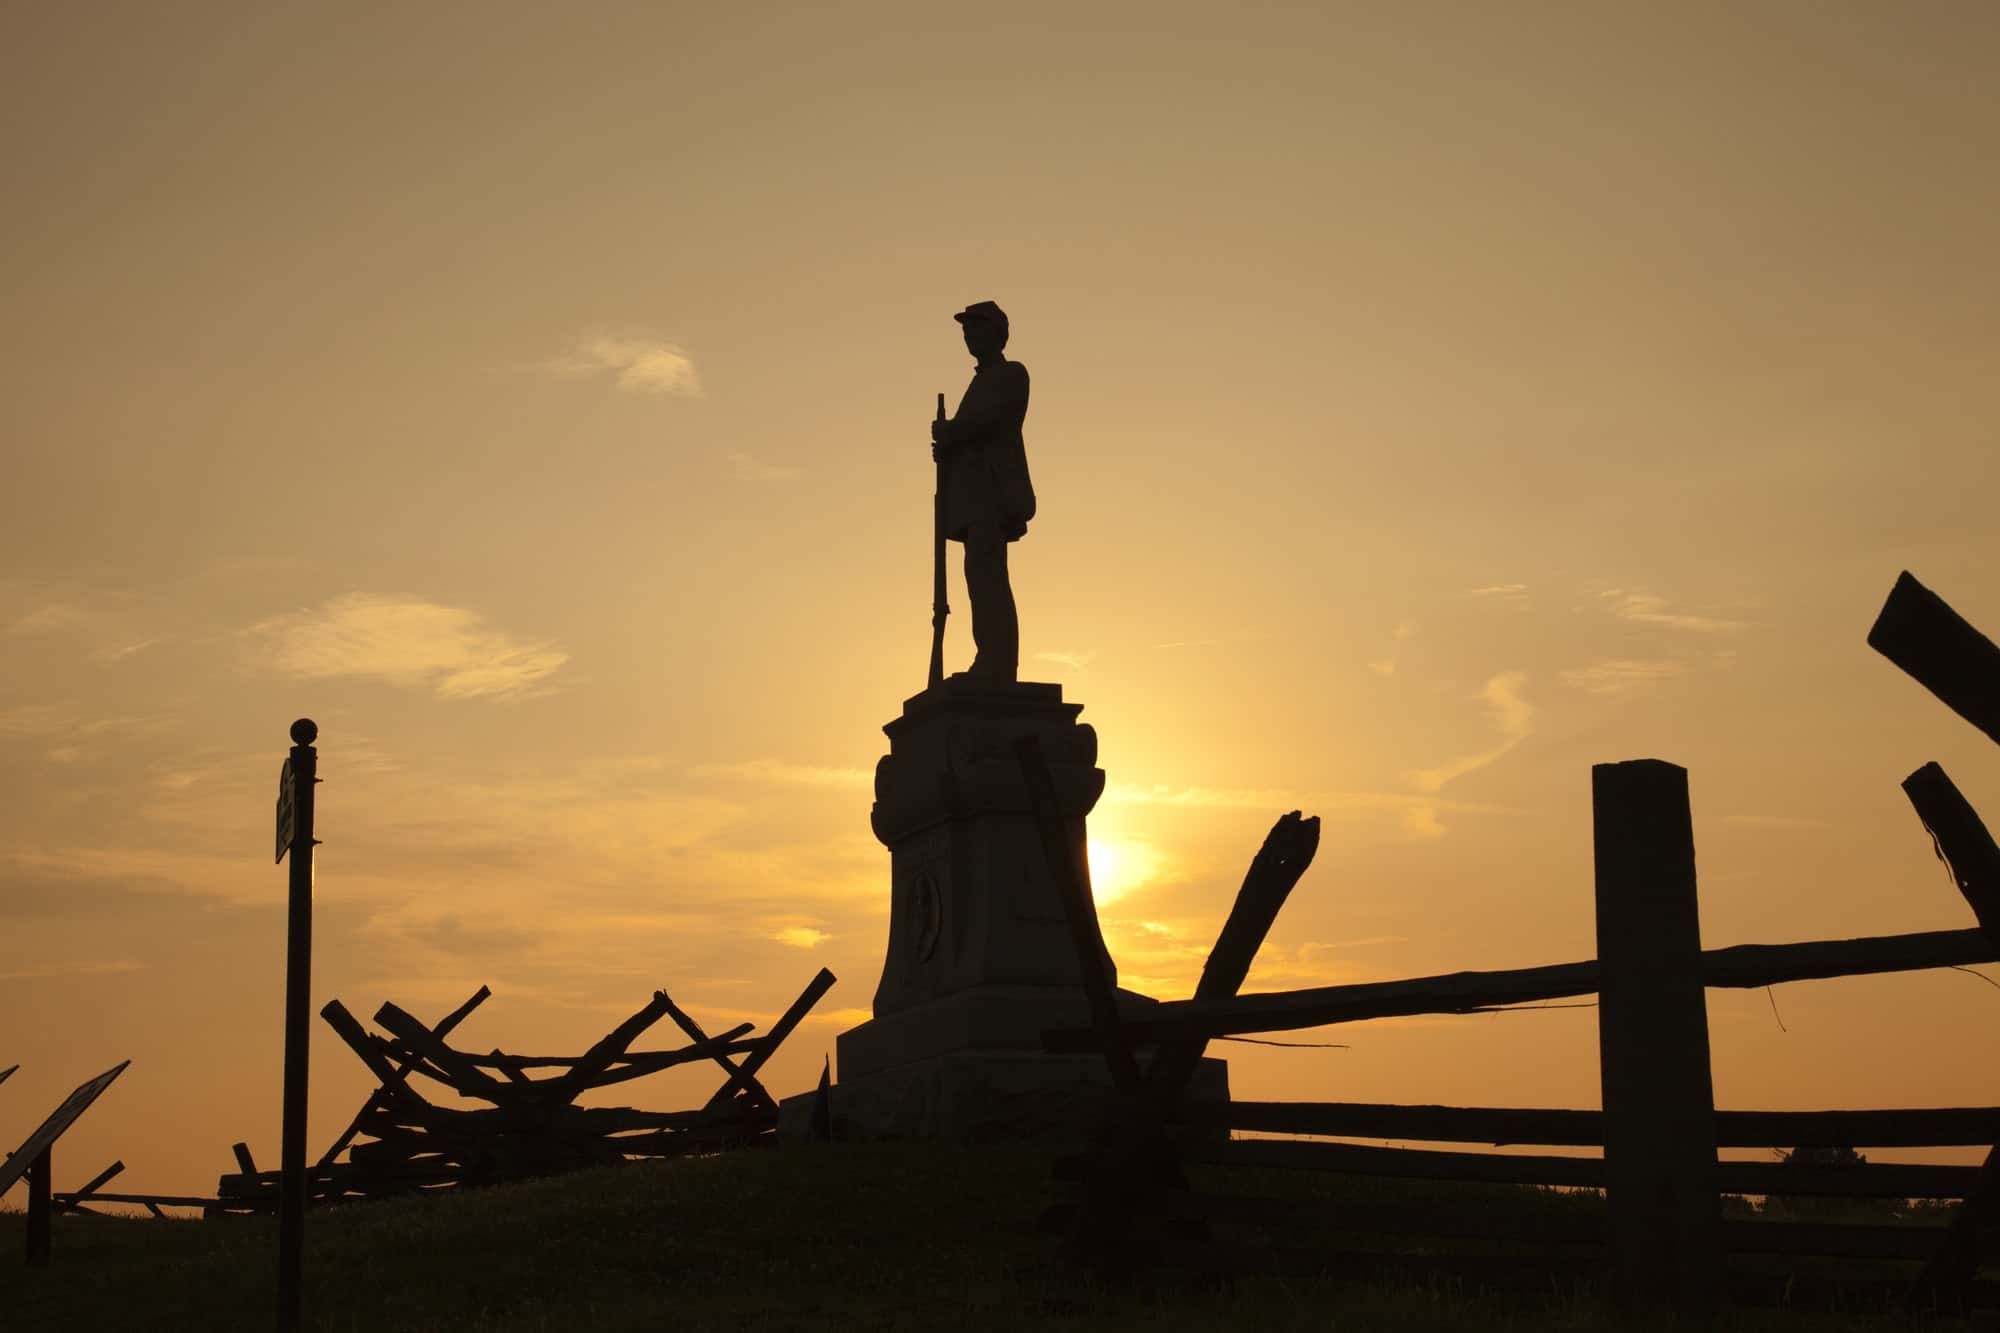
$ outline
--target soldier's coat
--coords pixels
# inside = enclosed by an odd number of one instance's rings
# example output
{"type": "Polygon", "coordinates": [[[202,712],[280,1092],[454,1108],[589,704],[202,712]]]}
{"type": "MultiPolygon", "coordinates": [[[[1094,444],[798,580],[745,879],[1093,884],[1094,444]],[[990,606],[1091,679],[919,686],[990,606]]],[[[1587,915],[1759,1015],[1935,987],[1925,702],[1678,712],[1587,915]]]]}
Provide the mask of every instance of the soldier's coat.
{"type": "Polygon", "coordinates": [[[953,417],[941,433],[941,443],[948,445],[945,496],[945,534],[950,540],[964,542],[968,529],[976,523],[995,526],[1009,542],[1020,539],[1035,513],[1036,501],[1026,462],[1022,430],[1029,397],[1029,375],[1023,364],[1013,361],[1003,361],[991,367],[977,369],[953,417]]]}

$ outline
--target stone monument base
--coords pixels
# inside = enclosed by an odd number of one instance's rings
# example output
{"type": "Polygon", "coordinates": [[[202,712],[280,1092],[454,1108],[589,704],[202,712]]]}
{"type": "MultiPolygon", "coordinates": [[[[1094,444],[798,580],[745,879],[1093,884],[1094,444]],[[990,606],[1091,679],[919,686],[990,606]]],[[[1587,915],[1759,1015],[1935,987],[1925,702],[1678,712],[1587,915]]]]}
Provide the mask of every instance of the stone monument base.
{"type": "MultiPolygon", "coordinates": [[[[861,1024],[837,1038],[838,1082],[829,1092],[833,1134],[837,1140],[924,1139],[963,1143],[1004,1142],[1057,1144],[1075,1142],[1101,1118],[1113,1083],[1102,1055],[1050,1055],[1039,1049],[1043,1029],[1088,1025],[1088,1007],[1078,987],[979,986],[861,1024]]],[[[1195,1101],[1228,1101],[1227,1062],[1208,1057],[1199,1063],[1184,1096],[1195,1101]]],[[[780,1106],[779,1138],[796,1142],[809,1137],[814,1092],[786,1098],[780,1106]]],[[[1121,989],[1118,1007],[1129,1017],[1158,1001],[1121,989]]]]}
{"type": "MultiPolygon", "coordinates": [[[[969,1145],[1000,1142],[1049,1146],[1079,1146],[1090,1128],[1101,1121],[1112,1086],[1104,1060],[1096,1055],[1039,1056],[1004,1052],[955,1052],[834,1085],[829,1092],[833,1138],[841,1142],[897,1139],[939,1141],[969,1145]]],[[[1227,1062],[1207,1057],[1199,1063],[1183,1096],[1192,1101],[1227,1102],[1227,1062]]],[[[815,1093],[803,1093],[781,1101],[778,1134],[782,1142],[808,1141],[815,1093]]]]}

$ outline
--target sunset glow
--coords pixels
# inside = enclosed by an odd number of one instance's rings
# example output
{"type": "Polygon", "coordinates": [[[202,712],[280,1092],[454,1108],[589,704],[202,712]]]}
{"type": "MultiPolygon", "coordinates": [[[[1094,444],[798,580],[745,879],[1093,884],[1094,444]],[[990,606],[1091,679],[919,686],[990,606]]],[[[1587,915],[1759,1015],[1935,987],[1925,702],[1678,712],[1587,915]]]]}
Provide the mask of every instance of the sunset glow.
{"type": "MultiPolygon", "coordinates": [[[[0,1138],[10,1147],[75,1084],[129,1056],[134,1064],[65,1144],[61,1180],[120,1158],[131,1190],[211,1192],[236,1140],[276,1157],[286,881],[271,861],[275,788],[294,717],[321,728],[313,1006],[399,1004],[429,1023],[487,984],[466,1049],[581,1049],[665,986],[703,1024],[770,1023],[821,965],[840,980],[763,1076],[778,1096],[804,1091],[876,992],[890,923],[888,855],[869,827],[883,728],[926,683],[935,478],[926,429],[971,370],[953,311],[996,299],[1034,386],[1024,437],[1041,508],[1010,556],[1024,678],[1059,683],[1094,732],[1107,790],[1090,821],[1089,866],[1122,985],[1185,997],[1268,829],[1290,809],[1322,818],[1321,846],[1250,974],[1261,989],[1567,962],[1593,957],[1591,764],[1654,756],[1689,769],[1707,945],[1959,929],[1974,923],[1897,784],[1936,759],[1991,823],[2000,817],[2000,753],[1862,642],[1904,568],[2000,636],[1999,483],[1999,6],[1460,4],[878,6],[863,24],[843,6],[706,7],[223,6],[12,6],[0,21],[0,132],[9,165],[0,382],[9,480],[0,495],[0,1046],[0,1138]]],[[[1996,1105],[2000,994],[1946,970],[1709,994],[1717,1100],[1728,1107],[1996,1105]]],[[[1237,1096],[1590,1108],[1599,1094],[1589,1009],[1357,1024],[1320,1037],[1346,1049],[1228,1049],[1237,1096]]],[[[322,1149],[374,1084],[323,1027],[313,1041],[311,1152],[322,1149]]],[[[955,547],[948,668],[972,656],[955,547]]]]}
{"type": "Polygon", "coordinates": [[[1087,852],[1093,898],[1101,908],[1116,903],[1150,883],[1159,872],[1163,863],[1160,855],[1150,843],[1136,839],[1104,838],[1093,831],[1090,836],[1087,852]]]}

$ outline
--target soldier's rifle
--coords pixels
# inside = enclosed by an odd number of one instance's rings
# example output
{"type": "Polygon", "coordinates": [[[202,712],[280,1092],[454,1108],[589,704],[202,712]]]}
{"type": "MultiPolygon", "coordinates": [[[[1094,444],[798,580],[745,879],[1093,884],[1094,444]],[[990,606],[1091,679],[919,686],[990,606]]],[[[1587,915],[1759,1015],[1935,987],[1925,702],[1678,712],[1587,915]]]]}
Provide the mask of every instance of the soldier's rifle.
{"type": "MultiPolygon", "coordinates": [[[[946,491],[950,449],[936,438],[937,432],[934,427],[934,436],[937,476],[934,504],[934,573],[932,639],[927,686],[934,688],[940,686],[943,678],[943,645],[946,621],[949,613],[946,590],[945,552],[946,548],[946,491]]],[[[947,421],[943,394],[937,394],[936,424],[947,421]]]]}

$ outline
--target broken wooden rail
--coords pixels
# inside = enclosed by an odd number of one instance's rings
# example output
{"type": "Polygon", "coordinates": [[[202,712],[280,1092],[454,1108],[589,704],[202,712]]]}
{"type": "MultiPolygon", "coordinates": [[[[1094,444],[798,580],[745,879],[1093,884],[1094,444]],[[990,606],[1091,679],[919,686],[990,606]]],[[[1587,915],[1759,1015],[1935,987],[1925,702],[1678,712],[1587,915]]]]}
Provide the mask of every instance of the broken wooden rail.
{"type": "MultiPolygon", "coordinates": [[[[1887,1283],[1904,1299],[1943,1305],[2000,1301],[2000,1290],[1974,1281],[1980,1232],[2000,1219],[2000,1107],[1785,1112],[1716,1110],[1713,1102],[1704,994],[1707,989],[2000,962],[2000,847],[1939,766],[1924,764],[1902,786],[1979,924],[1977,929],[1702,950],[1698,934],[1693,842],[1685,769],[1651,759],[1593,768],[1598,958],[1582,962],[1257,994],[1235,994],[1275,911],[1311,856],[1294,811],[1275,826],[1216,943],[1194,997],[1121,1018],[1106,1003],[1111,985],[1081,850],[1063,843],[1045,762],[1031,740],[1017,748],[1093,1007],[1091,1024],[1044,1033],[1050,1052],[1101,1052],[1117,1094],[1091,1150],[1062,1169],[1078,1185],[1066,1212],[1066,1256],[1125,1274],[1162,1261],[1171,1238],[1214,1244],[1204,1227],[1217,1217],[1297,1214],[1297,1201],[1240,1199],[1210,1211],[1178,1175],[1181,1162],[1601,1189],[1605,1216],[1578,1229],[1624,1301],[1705,1312],[1727,1294],[1797,1297],[1812,1281],[1796,1273],[1743,1269],[1738,1256],[1819,1254],[1925,1263],[1887,1283]],[[1415,1014],[1468,1013],[1597,994],[1602,1111],[1320,1103],[1201,1104],[1184,1098],[1186,1071],[1211,1039],[1415,1014]],[[1964,1200],[1948,1227],[1891,1228],[1722,1218],[1722,1195],[1756,1196],[1964,1200]],[[1811,1148],[1988,1146],[1983,1167],[1887,1162],[1815,1163],[1811,1148]],[[1333,1142],[1344,1137],[1602,1149],[1598,1156],[1446,1151],[1333,1142]],[[1794,1148],[1786,1162],[1719,1160],[1718,1148],[1794,1148]],[[1215,1138],[1215,1132],[1316,1138],[1215,1138]]],[[[1905,573],[1868,640],[1964,717],[2000,741],[2000,650],[1905,573]]],[[[1576,1259],[1543,1252],[1514,1260],[1531,1267],[1576,1259]]],[[[1454,1257],[1491,1266],[1495,1255],[1454,1257]]]]}

